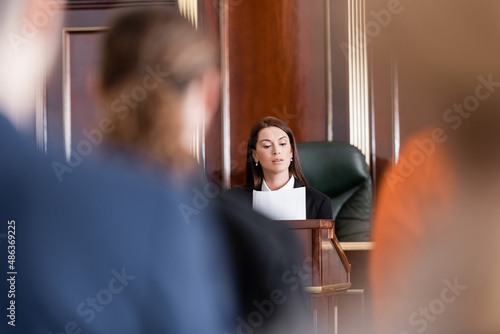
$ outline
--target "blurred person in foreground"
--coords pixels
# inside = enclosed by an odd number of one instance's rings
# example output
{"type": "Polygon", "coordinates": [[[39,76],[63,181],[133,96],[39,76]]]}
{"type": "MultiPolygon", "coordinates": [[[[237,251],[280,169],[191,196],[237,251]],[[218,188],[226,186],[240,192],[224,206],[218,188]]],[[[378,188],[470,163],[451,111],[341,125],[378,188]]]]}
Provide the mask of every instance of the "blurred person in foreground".
{"type": "Polygon", "coordinates": [[[222,244],[214,228],[203,228],[213,220],[209,213],[199,216],[188,226],[178,207],[192,198],[162,178],[143,174],[128,166],[117,166],[89,158],[61,182],[51,166],[58,158],[42,155],[28,139],[14,128],[13,124],[20,129],[29,121],[34,106],[35,87],[46,62],[52,66],[56,58],[62,25],[62,10],[56,1],[12,1],[0,2],[0,33],[2,37],[0,51],[0,150],[0,252],[1,264],[0,282],[1,333],[222,333],[227,320],[217,309],[218,300],[226,297],[213,293],[222,291],[218,286],[229,281],[224,271],[207,268],[206,261],[215,259],[222,244]],[[26,25],[38,23],[43,15],[47,18],[45,25],[29,36],[25,36],[26,25]]]}
{"type": "MultiPolygon", "coordinates": [[[[500,247],[498,243],[500,232],[500,145],[500,42],[500,6],[497,1],[484,0],[476,1],[425,1],[404,3],[404,8],[374,43],[379,43],[389,56],[397,57],[400,73],[405,75],[408,85],[400,88],[409,90],[415,110],[421,109],[433,119],[426,128],[410,139],[401,153],[398,163],[385,174],[376,209],[374,228],[375,247],[371,259],[371,276],[377,333],[499,333],[500,319],[497,314],[500,304],[500,247]]],[[[381,0],[380,9],[388,5],[381,0]]]]}
{"type": "Polygon", "coordinates": [[[102,118],[114,119],[115,128],[106,138],[107,146],[104,151],[106,156],[129,165],[131,155],[140,155],[139,166],[167,179],[174,179],[178,187],[188,189],[193,197],[179,208],[186,222],[191,225],[202,216],[211,213],[216,217],[205,225],[211,230],[222,230],[218,257],[206,260],[205,266],[216,272],[231,272],[233,279],[214,287],[215,294],[219,296],[217,312],[227,320],[224,333],[304,333],[309,327],[299,276],[289,279],[288,275],[299,263],[299,257],[294,238],[283,226],[267,220],[255,213],[236,196],[228,196],[203,176],[190,151],[190,140],[202,118],[205,128],[209,127],[219,103],[219,75],[214,47],[186,20],[176,12],[163,9],[146,9],[126,13],[115,18],[104,40],[101,64],[96,86],[102,118]],[[125,103],[123,97],[131,98],[125,103]]]}

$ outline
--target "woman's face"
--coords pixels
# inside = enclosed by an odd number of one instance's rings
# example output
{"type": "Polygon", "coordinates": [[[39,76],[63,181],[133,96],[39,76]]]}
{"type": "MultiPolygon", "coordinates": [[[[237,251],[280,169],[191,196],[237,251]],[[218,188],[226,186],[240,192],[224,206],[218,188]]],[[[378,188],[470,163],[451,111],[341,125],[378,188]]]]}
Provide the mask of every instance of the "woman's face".
{"type": "Polygon", "coordinates": [[[258,134],[256,148],[253,152],[254,163],[259,162],[264,172],[264,176],[272,174],[288,173],[289,168],[293,154],[292,149],[288,135],[284,131],[277,127],[272,126],[262,129],[258,134]]]}

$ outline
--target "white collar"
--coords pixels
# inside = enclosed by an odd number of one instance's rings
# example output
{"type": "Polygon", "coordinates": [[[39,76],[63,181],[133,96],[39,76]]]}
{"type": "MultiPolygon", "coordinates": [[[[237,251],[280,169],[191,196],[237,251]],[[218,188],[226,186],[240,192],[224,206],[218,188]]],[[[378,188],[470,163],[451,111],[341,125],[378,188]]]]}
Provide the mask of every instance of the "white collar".
{"type": "MultiPolygon", "coordinates": [[[[292,175],[287,183],[282,187],[274,191],[285,190],[289,190],[294,188],[294,183],[295,180],[293,175],[292,175]]],[[[264,179],[263,179],[261,187],[261,191],[272,191],[267,185],[264,179]]]]}

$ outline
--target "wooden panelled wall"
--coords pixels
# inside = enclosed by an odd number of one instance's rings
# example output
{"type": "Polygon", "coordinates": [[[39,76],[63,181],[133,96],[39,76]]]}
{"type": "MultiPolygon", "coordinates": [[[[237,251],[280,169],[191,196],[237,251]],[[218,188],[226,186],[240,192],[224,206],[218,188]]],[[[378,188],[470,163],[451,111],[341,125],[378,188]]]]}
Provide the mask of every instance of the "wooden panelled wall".
{"type": "MultiPolygon", "coordinates": [[[[65,21],[61,34],[61,49],[60,57],[43,90],[39,92],[37,111],[37,130],[38,146],[48,152],[69,154],[72,150],[78,153],[78,145],[84,136],[84,131],[91,131],[96,128],[97,111],[93,80],[98,64],[101,38],[111,17],[120,11],[129,9],[133,7],[152,6],[166,6],[175,10],[177,6],[176,1],[148,1],[114,0],[103,1],[97,0],[67,0],[64,5],[65,21]]],[[[80,150],[90,154],[94,153],[96,146],[80,150]]]]}
{"type": "Polygon", "coordinates": [[[259,119],[266,116],[275,116],[286,122],[294,133],[298,142],[325,141],[333,133],[333,139],[344,141],[348,140],[347,78],[346,61],[340,50],[335,49],[332,55],[328,50],[328,21],[335,22],[330,29],[335,34],[346,35],[346,7],[343,0],[336,5],[323,1],[291,0],[256,1],[252,0],[238,0],[218,1],[209,0],[201,2],[204,21],[203,27],[207,31],[219,30],[217,37],[221,48],[221,66],[223,74],[223,89],[219,127],[215,127],[208,137],[220,139],[207,143],[207,170],[226,187],[243,184],[245,180],[246,146],[251,127],[259,119]],[[328,88],[328,75],[334,73],[334,91],[328,88]],[[336,112],[330,113],[332,94],[336,112]],[[331,73],[328,69],[331,60],[336,59],[331,73]]]}
{"type": "MultiPolygon", "coordinates": [[[[346,47],[349,43],[349,15],[356,10],[369,21],[369,13],[378,8],[373,8],[363,0],[280,0],[266,1],[244,0],[200,0],[201,28],[220,46],[223,89],[219,122],[208,131],[206,150],[206,167],[210,175],[227,188],[245,183],[246,144],[251,127],[259,119],[268,115],[279,117],[290,126],[298,142],[337,140],[351,142],[353,117],[349,114],[356,111],[349,99],[351,75],[346,47]]],[[[370,148],[367,159],[370,165],[376,191],[383,172],[394,160],[398,153],[400,140],[404,140],[406,133],[401,134],[399,123],[405,117],[399,115],[395,98],[397,79],[392,63],[379,55],[380,51],[368,44],[367,49],[366,79],[368,83],[369,109],[367,133],[370,148]]]]}
{"type": "MultiPolygon", "coordinates": [[[[343,48],[349,37],[349,12],[355,2],[364,4],[364,0],[198,0],[198,28],[215,42],[220,51],[222,83],[221,105],[215,121],[210,128],[205,129],[205,166],[209,175],[226,187],[244,183],[247,137],[252,126],[258,119],[269,115],[279,117],[290,125],[298,142],[337,140],[349,142],[351,137],[350,128],[351,122],[349,96],[349,63],[343,48]]],[[[118,11],[132,7],[158,5],[176,9],[178,3],[173,0],[140,1],[124,0],[68,0],[65,6],[66,23],[61,33],[63,46],[61,57],[55,72],[40,95],[38,110],[38,135],[40,147],[49,151],[75,149],[83,130],[90,130],[95,124],[95,110],[91,79],[98,59],[99,42],[109,18],[118,11]]],[[[400,113],[399,95],[401,78],[394,63],[381,56],[373,43],[368,46],[368,72],[370,113],[369,124],[370,152],[368,159],[375,183],[375,190],[380,182],[382,172],[396,157],[401,143],[417,128],[410,113],[400,113]]],[[[362,7],[367,22],[374,21],[372,11],[380,10],[367,4],[362,7]]]]}

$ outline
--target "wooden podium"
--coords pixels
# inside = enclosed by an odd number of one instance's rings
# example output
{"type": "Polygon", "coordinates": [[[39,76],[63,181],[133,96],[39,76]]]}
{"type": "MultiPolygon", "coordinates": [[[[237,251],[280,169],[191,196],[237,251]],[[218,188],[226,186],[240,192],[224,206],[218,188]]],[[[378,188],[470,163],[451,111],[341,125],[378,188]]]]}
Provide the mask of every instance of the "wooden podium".
{"type": "Polygon", "coordinates": [[[303,283],[310,298],[313,317],[314,329],[313,333],[323,333],[334,334],[338,333],[338,307],[336,295],[344,293],[351,287],[350,276],[351,266],[334,233],[334,220],[322,220],[300,220],[282,221],[289,228],[293,230],[301,242],[303,249],[304,258],[302,262],[303,276],[303,283]]]}

